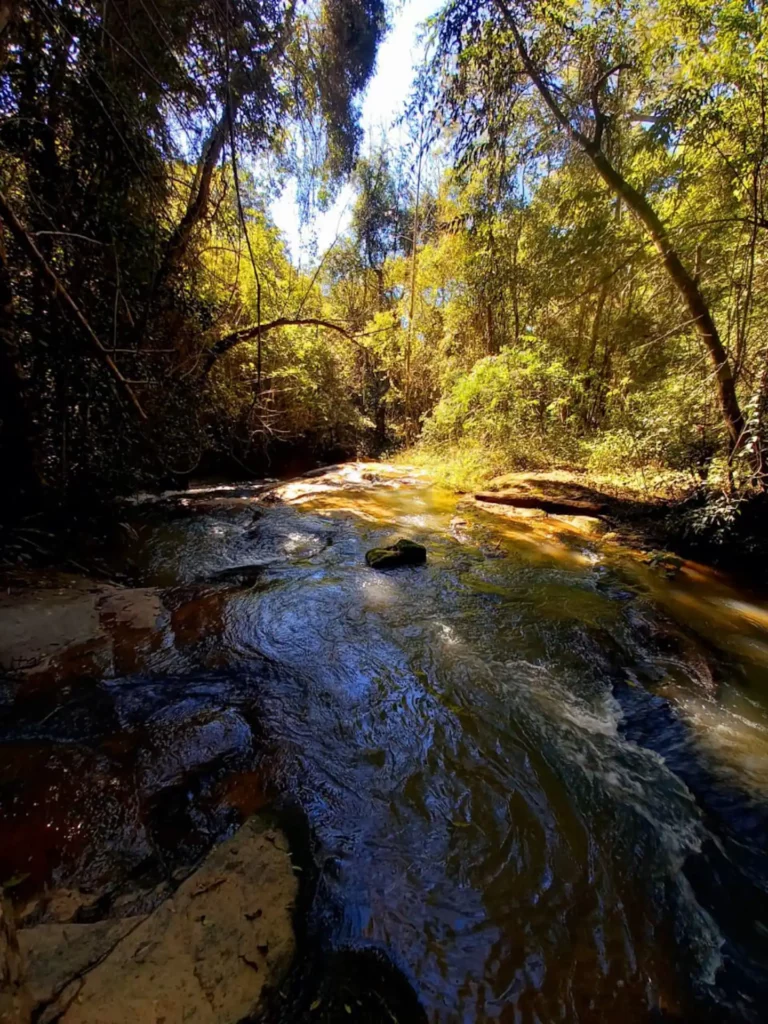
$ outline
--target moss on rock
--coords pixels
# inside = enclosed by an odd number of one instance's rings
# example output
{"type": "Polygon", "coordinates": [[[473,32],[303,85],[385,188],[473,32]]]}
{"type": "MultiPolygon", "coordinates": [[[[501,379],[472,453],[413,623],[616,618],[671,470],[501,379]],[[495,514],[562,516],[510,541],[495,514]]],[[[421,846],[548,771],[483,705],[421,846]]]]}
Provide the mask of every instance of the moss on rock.
{"type": "Polygon", "coordinates": [[[427,551],[424,546],[406,539],[401,539],[389,547],[371,549],[366,554],[366,563],[371,567],[377,569],[389,569],[404,566],[412,566],[425,564],[427,559],[427,551]]]}

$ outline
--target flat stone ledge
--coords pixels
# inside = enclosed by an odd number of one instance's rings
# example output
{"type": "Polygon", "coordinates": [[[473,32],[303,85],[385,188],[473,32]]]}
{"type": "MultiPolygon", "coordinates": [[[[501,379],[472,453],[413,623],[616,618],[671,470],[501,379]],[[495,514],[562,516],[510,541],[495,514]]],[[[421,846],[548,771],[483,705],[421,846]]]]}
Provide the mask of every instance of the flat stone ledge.
{"type": "Polygon", "coordinates": [[[64,1024],[174,1024],[192,1020],[200,1024],[234,1024],[259,1012],[266,991],[282,983],[296,951],[292,917],[298,886],[285,835],[253,817],[231,839],[217,847],[185,882],[148,917],[106,921],[95,925],[41,926],[18,933],[27,959],[27,987],[43,1010],[39,1022],[58,1021],[64,1024]]]}

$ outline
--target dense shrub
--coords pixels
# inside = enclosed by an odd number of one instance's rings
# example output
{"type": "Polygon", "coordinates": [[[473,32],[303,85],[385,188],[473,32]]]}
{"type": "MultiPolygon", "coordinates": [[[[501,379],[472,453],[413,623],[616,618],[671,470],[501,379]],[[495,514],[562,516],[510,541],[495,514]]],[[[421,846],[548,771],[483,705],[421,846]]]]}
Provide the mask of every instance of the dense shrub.
{"type": "Polygon", "coordinates": [[[426,445],[436,446],[452,444],[502,453],[508,466],[528,468],[555,463],[571,463],[579,457],[580,441],[572,414],[583,382],[556,359],[549,359],[530,346],[523,349],[505,349],[499,355],[486,357],[478,361],[468,374],[458,376],[425,422],[423,438],[426,445]]]}

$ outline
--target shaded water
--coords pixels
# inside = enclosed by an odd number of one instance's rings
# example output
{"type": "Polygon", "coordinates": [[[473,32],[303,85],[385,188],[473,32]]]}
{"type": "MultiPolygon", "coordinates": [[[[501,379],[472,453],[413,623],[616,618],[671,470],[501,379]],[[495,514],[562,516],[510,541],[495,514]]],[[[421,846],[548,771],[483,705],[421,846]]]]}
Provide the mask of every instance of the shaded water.
{"type": "Polygon", "coordinates": [[[383,945],[411,979],[431,1021],[764,1020],[768,975],[768,607],[695,570],[669,579],[631,557],[549,520],[505,520],[473,510],[456,530],[456,498],[415,478],[393,485],[352,472],[284,491],[284,502],[256,505],[253,493],[226,491],[136,515],[125,523],[115,565],[129,566],[137,582],[175,596],[167,634],[147,649],[144,666],[162,700],[162,679],[192,695],[219,671],[238,678],[237,699],[258,721],[269,783],[301,805],[311,825],[321,877],[317,914],[334,945],[383,945]],[[428,545],[428,566],[379,574],[364,565],[364,552],[403,536],[428,545]]]}

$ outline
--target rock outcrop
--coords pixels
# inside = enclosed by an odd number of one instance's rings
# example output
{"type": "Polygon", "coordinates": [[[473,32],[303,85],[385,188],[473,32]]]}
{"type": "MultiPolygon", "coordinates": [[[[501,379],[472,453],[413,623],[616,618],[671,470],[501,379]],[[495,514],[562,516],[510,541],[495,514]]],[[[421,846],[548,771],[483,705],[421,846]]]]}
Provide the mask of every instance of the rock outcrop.
{"type": "Polygon", "coordinates": [[[539,509],[550,514],[562,515],[599,516],[604,515],[607,511],[607,505],[603,503],[592,502],[583,500],[555,498],[527,493],[508,492],[504,493],[488,492],[481,492],[474,495],[476,501],[493,504],[497,504],[526,509],[539,509]]]}
{"type": "Polygon", "coordinates": [[[0,1024],[28,1024],[30,1017],[31,1002],[23,974],[23,959],[17,938],[12,912],[0,892],[0,1024]]]}
{"type": "Polygon", "coordinates": [[[285,836],[257,817],[246,823],[235,836],[215,849],[192,875],[150,915],[82,925],[42,925],[18,932],[27,964],[26,988],[33,994],[40,1020],[76,1024],[176,1024],[193,1019],[201,1024],[232,1024],[258,1013],[267,991],[281,983],[290,966],[296,948],[291,915],[298,888],[285,836]]]}

